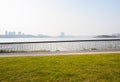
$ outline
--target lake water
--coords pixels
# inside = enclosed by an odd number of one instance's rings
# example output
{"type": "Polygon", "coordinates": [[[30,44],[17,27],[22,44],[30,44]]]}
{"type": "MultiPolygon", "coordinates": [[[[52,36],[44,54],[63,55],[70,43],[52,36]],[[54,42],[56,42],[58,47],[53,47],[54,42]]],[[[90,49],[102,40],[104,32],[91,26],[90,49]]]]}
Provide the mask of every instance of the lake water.
{"type": "Polygon", "coordinates": [[[62,37],[64,38],[0,38],[0,43],[5,42],[29,42],[42,41],[57,41],[70,40],[89,40],[102,39],[120,39],[120,38],[100,38],[86,37],[75,37],[73,38],[69,37],[71,38],[67,37],[68,38],[62,37]]]}
{"type": "Polygon", "coordinates": [[[66,38],[62,37],[64,38],[0,38],[0,42],[29,42],[42,41],[55,41],[68,40],[76,40],[89,39],[94,39],[96,38],[89,37],[85,38],[87,37],[82,37],[70,38],[66,38]]]}
{"type": "MultiPolygon", "coordinates": [[[[96,42],[71,42],[55,43],[39,43],[23,44],[0,44],[0,50],[15,51],[40,51],[38,50],[45,51],[43,50],[48,51],[80,51],[85,50],[83,51],[88,50],[119,50],[120,48],[120,41],[96,41],[98,42],[94,41],[96,42]]],[[[38,41],[56,41],[71,40],[87,40],[102,39],[107,39],[105,38],[100,38],[84,37],[77,37],[75,38],[0,38],[0,42],[2,43],[3,42],[31,42],[35,41],[33,42],[38,41]]],[[[120,38],[113,38],[116,39],[120,39],[120,38]]],[[[114,39],[112,38],[107,38],[110,39],[114,39]]]]}

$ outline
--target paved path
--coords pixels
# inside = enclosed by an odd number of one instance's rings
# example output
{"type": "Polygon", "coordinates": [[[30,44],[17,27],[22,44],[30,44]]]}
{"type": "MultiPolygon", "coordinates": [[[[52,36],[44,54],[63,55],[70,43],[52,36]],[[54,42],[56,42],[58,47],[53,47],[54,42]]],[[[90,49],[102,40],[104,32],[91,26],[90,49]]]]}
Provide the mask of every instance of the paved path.
{"type": "Polygon", "coordinates": [[[47,56],[60,55],[75,55],[73,54],[78,55],[92,54],[103,54],[116,53],[120,53],[120,51],[95,51],[93,52],[33,52],[29,53],[31,52],[25,53],[0,53],[0,57],[12,57],[25,56],[47,56]]]}

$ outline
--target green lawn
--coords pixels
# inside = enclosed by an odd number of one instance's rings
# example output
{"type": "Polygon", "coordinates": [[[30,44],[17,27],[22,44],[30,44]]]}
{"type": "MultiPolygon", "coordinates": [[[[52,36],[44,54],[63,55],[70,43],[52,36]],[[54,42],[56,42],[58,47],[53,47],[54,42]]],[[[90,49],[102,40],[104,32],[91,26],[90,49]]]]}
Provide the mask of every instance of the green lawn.
{"type": "Polygon", "coordinates": [[[0,58],[0,82],[120,82],[120,54],[102,54],[96,55],[92,54],[94,55],[79,55],[61,56],[47,56],[29,57],[8,57],[0,58]]]}

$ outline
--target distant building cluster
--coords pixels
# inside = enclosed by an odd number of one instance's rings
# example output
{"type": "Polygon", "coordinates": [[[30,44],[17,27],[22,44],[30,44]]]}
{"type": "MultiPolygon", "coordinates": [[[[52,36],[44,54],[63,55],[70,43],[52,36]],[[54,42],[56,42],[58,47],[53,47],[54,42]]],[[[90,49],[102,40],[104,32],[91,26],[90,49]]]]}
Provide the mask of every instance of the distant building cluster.
{"type": "Polygon", "coordinates": [[[40,34],[36,35],[32,35],[28,34],[27,35],[21,32],[9,31],[5,31],[4,35],[0,35],[0,38],[47,38],[54,37],[52,38],[57,37],[71,37],[69,36],[65,36],[67,35],[63,32],[61,32],[59,36],[52,36],[40,34]]]}
{"type": "Polygon", "coordinates": [[[15,33],[17,32],[13,32],[5,31],[5,35],[8,36],[15,36],[17,35],[20,36],[25,34],[21,32],[15,33]]]}

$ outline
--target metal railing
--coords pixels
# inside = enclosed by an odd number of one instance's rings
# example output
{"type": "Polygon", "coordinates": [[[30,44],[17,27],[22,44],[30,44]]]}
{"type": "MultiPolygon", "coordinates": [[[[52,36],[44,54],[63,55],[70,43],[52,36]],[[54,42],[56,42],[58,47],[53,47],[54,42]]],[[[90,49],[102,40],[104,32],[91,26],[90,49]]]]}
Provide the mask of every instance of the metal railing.
{"type": "Polygon", "coordinates": [[[6,42],[0,43],[0,52],[53,52],[68,51],[76,51],[74,52],[79,51],[99,51],[114,50],[120,50],[120,39],[100,39],[102,40],[98,39],[100,40],[74,40],[58,41],[47,41],[31,42],[6,42]]]}

